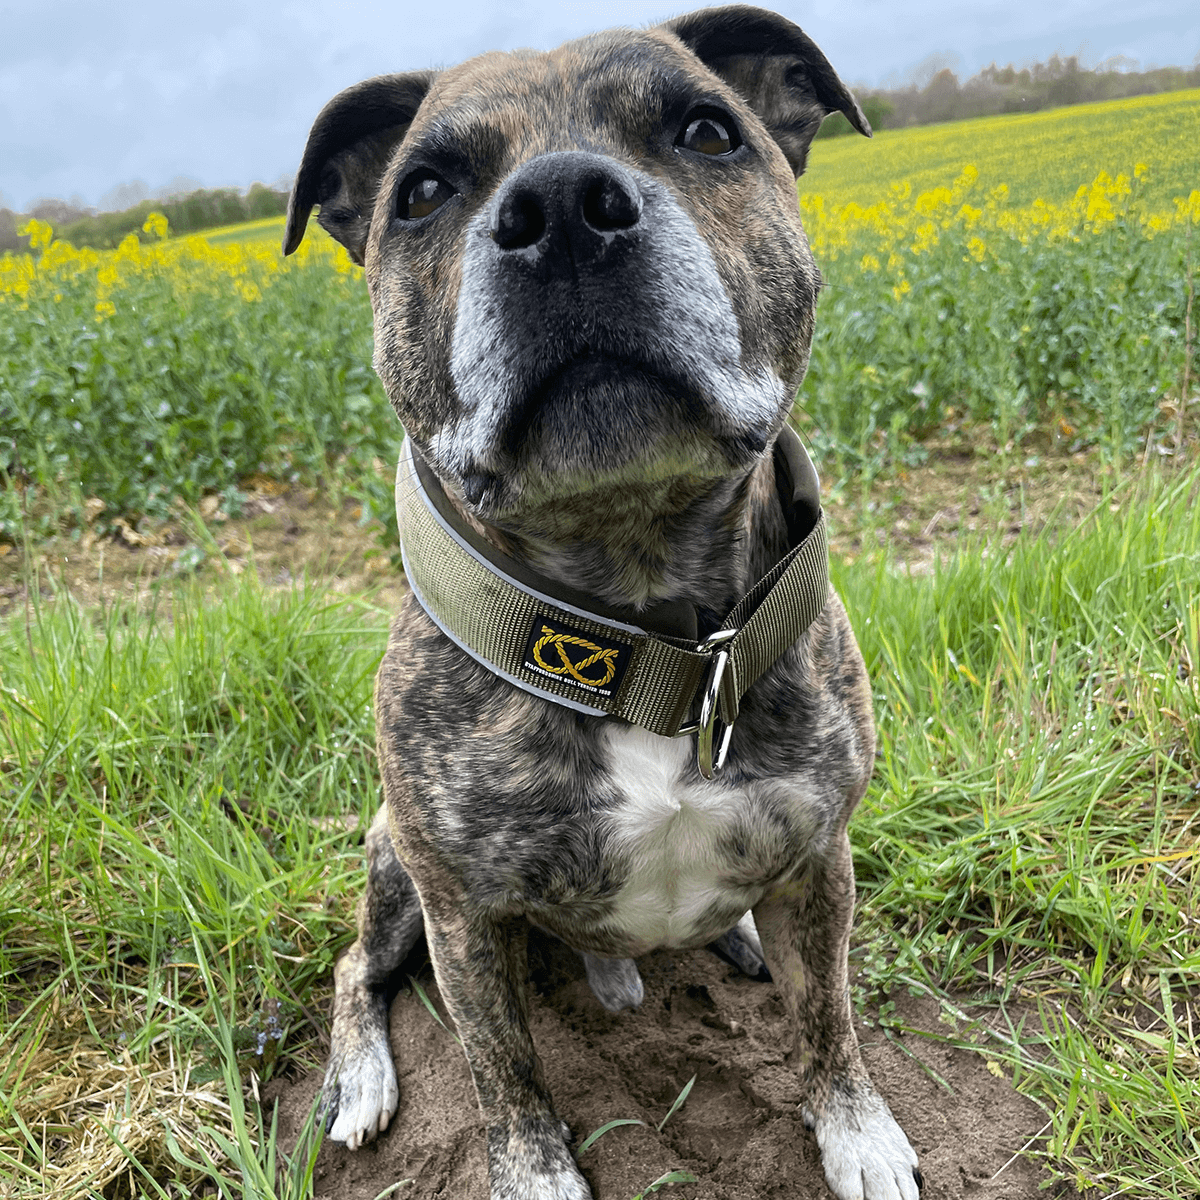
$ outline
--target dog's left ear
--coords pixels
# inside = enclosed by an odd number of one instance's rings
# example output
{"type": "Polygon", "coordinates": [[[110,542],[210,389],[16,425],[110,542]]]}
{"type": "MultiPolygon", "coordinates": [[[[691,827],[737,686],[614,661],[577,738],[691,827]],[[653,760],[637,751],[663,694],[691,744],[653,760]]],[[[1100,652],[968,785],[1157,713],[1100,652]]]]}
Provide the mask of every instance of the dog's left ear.
{"type": "Polygon", "coordinates": [[[797,179],[803,173],[810,143],[825,116],[840,110],[858,132],[871,137],[871,128],[860,107],[814,42],[795,24],[769,10],[742,5],[703,9],[665,23],[663,27],[677,36],[709,68],[745,99],[781,148],[797,179]]]}

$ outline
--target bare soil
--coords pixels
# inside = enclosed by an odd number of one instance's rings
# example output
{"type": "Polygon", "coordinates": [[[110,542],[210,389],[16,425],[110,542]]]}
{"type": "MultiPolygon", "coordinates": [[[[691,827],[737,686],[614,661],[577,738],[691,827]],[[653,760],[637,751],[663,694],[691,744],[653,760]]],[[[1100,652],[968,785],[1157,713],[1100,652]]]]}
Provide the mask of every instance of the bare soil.
{"type": "Polygon", "coordinates": [[[238,518],[225,518],[213,508],[194,519],[120,529],[113,536],[97,538],[88,530],[35,545],[27,558],[21,547],[0,544],[0,617],[25,603],[32,577],[44,599],[65,590],[86,606],[122,600],[140,603],[155,595],[164,611],[169,609],[173,586],[191,580],[212,588],[225,576],[253,569],[267,586],[288,587],[304,578],[347,595],[371,592],[381,608],[394,612],[408,588],[391,549],[383,544],[379,523],[362,524],[360,507],[352,501],[336,503],[312,490],[264,482],[251,490],[238,518]]]}
{"type": "MultiPolygon", "coordinates": [[[[352,500],[336,504],[316,491],[262,480],[243,484],[249,496],[238,518],[221,519],[212,496],[203,519],[123,528],[114,536],[98,538],[88,529],[35,545],[28,560],[21,547],[0,543],[0,617],[26,601],[28,580],[35,575],[43,597],[65,589],[86,605],[122,599],[140,601],[155,593],[163,604],[162,585],[190,578],[212,585],[224,575],[253,568],[267,585],[286,586],[305,577],[347,594],[372,592],[381,609],[395,610],[407,587],[377,523],[361,521],[361,510],[352,500]]],[[[1050,522],[1069,527],[1099,502],[1106,484],[1118,482],[1093,452],[1019,457],[953,447],[934,448],[927,463],[877,478],[869,489],[857,490],[825,473],[822,493],[830,519],[832,553],[847,561],[880,553],[886,548],[914,572],[928,571],[938,554],[948,552],[963,539],[998,534],[1008,540],[1021,531],[1039,531],[1050,522]]]]}
{"type": "MultiPolygon", "coordinates": [[[[609,1119],[628,1116],[647,1123],[611,1130],[578,1160],[598,1200],[629,1200],[671,1169],[689,1171],[700,1182],[667,1187],[663,1193],[693,1200],[775,1200],[828,1197],[815,1138],[802,1124],[798,1086],[783,1057],[791,1039],[775,986],[751,981],[706,952],[656,952],[639,961],[647,993],[640,1010],[610,1016],[590,994],[579,959],[562,945],[535,932],[530,939],[531,1025],[557,1109],[580,1142],[609,1119]],[[654,1130],[691,1076],[697,1080],[685,1104],[658,1133],[654,1130]]],[[[862,1021],[858,1032],[869,1071],[920,1156],[925,1182],[923,1200],[1027,1200],[1076,1194],[1066,1185],[1047,1186],[1048,1176],[1022,1150],[1037,1142],[1047,1117],[979,1053],[949,1048],[930,1038],[890,1036],[862,1021]]],[[[391,1009],[391,1041],[400,1083],[400,1108],[388,1131],[357,1152],[326,1142],[317,1160],[316,1195],[320,1200],[373,1200],[390,1185],[405,1181],[394,1194],[407,1200],[487,1200],[486,1143],[466,1063],[458,1044],[433,1019],[413,991],[405,990],[391,1009]]],[[[274,1080],[264,1091],[264,1101],[278,1100],[282,1141],[292,1145],[321,1083],[322,1069],[295,1080],[274,1080]]],[[[894,993],[898,1017],[907,1025],[945,1037],[935,1001],[894,993]]],[[[444,1016],[428,962],[416,977],[444,1016]]]]}

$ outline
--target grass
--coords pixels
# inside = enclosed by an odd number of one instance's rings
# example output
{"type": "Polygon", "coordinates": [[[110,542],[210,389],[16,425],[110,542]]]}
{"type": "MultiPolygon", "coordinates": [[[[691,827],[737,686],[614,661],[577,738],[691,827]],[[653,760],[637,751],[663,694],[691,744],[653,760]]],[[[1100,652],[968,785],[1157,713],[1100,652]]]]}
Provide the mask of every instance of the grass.
{"type": "Polygon", "coordinates": [[[271,596],[250,581],[209,605],[196,594],[176,596],[171,618],[123,607],[84,612],[65,596],[6,623],[0,653],[4,843],[0,889],[0,989],[6,998],[0,1077],[0,1161],[39,1195],[40,1179],[62,1196],[98,1194],[129,1168],[124,1151],[102,1135],[127,1115],[135,1159],[161,1178],[179,1177],[170,1138],[192,1162],[226,1158],[210,1127],[237,1141],[238,1115],[228,1073],[270,1076],[283,1036],[302,1057],[318,1032],[303,1014],[313,991],[350,935],[360,855],[345,817],[372,812],[378,801],[369,710],[370,683],[381,647],[382,619],[363,604],[347,605],[305,589],[271,596]],[[82,1094],[71,1078],[89,1080],[82,1094]]]}
{"type": "MultiPolygon", "coordinates": [[[[279,216],[205,230],[199,235],[212,245],[224,245],[257,241],[265,241],[281,243],[286,218],[279,216]]],[[[305,235],[328,238],[328,234],[313,220],[305,235]]]]}
{"type": "Polygon", "coordinates": [[[1051,1118],[1046,1153],[1059,1171],[1107,1194],[1184,1197],[1200,1190],[1200,1034],[1194,989],[1200,961],[1198,816],[1200,799],[1200,474],[1195,469],[1166,487],[1139,480],[1108,500],[1080,527],[1020,538],[1005,552],[993,543],[964,548],[926,580],[897,575],[884,559],[873,568],[836,572],[876,683],[882,757],[878,781],[855,820],[856,865],[878,941],[864,953],[884,992],[901,985],[944,998],[948,990],[983,997],[1012,1023],[989,1032],[947,1001],[956,1037],[980,1038],[1022,1090],[1041,1100],[1051,1118]]]}
{"type": "MultiPolygon", "coordinates": [[[[384,617],[364,601],[328,597],[312,587],[266,592],[248,571],[207,600],[186,588],[166,607],[81,609],[66,595],[16,611],[0,630],[0,803],[7,837],[0,855],[0,1157],[10,1196],[128,1194],[133,1172],[158,1197],[216,1178],[228,1198],[307,1195],[303,1151],[277,1185],[269,1179],[280,1162],[268,1118],[242,1102],[242,1084],[265,1079],[284,1062],[315,1063],[331,961],[350,938],[361,859],[346,814],[369,818],[380,794],[371,749],[370,680],[384,641],[384,617]]],[[[1200,470],[1164,481],[1150,474],[1115,492],[1080,526],[963,547],[925,577],[911,577],[887,556],[833,565],[875,680],[882,757],[876,781],[852,825],[864,920],[856,953],[866,995],[911,987],[943,1003],[946,1042],[976,1048],[1046,1109],[1051,1121],[1042,1152],[1054,1172],[1103,1192],[1180,1200],[1200,1190],[1200,1042],[1193,991],[1200,960],[1196,836],[1200,756],[1200,470]]],[[[885,999],[880,1019],[887,1032],[901,1026],[885,999]]]]}
{"type": "MultiPolygon", "coordinates": [[[[643,1126],[647,1123],[637,1118],[616,1118],[602,1124],[580,1143],[575,1153],[580,1158],[598,1141],[615,1128],[626,1126],[643,1126]]],[[[671,1170],[660,1176],[634,1196],[631,1200],[642,1200],[645,1196],[655,1193],[668,1184],[698,1182],[697,1178],[688,1172],[679,1170],[671,1170]]],[[[659,1133],[671,1118],[685,1103],[697,1079],[694,1074],[682,1088],[665,1115],[655,1127],[659,1133]]]]}

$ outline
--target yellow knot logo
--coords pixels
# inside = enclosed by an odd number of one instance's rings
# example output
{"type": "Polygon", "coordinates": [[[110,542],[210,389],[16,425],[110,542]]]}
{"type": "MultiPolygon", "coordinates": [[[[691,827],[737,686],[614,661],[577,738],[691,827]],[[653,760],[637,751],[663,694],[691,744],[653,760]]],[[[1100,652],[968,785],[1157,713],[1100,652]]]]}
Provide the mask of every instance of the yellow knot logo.
{"type": "Polygon", "coordinates": [[[544,670],[554,675],[567,676],[589,687],[602,687],[610,682],[616,673],[619,648],[605,649],[579,636],[557,632],[543,624],[541,630],[542,635],[532,647],[532,656],[535,663],[544,670]],[[586,656],[573,661],[566,647],[575,647],[586,656]],[[596,678],[583,674],[590,668],[600,669],[603,673],[596,678]],[[551,661],[547,661],[543,656],[543,650],[550,654],[551,661]]]}

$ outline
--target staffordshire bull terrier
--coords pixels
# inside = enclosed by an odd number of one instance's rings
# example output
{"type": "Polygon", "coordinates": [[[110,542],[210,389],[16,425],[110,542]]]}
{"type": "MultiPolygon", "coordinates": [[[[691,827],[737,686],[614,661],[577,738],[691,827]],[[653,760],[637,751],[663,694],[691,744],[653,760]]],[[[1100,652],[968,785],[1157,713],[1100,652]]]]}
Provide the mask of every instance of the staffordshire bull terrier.
{"type": "Polygon", "coordinates": [[[386,1020],[399,966],[424,929],[440,990],[462,1038],[485,1122],[492,1200],[584,1200],[592,1194],[569,1149],[571,1133],[555,1113],[527,1024],[525,932],[530,921],[579,950],[597,998],[614,1011],[642,1000],[634,958],[657,947],[712,946],[748,973],[775,980],[795,1028],[792,1055],[831,1190],[841,1200],[916,1200],[921,1184],[916,1155],[864,1070],[853,1028],[846,961],[855,889],[846,824],[873,771],[874,735],[869,681],[843,606],[828,586],[816,476],[786,421],[807,365],[820,280],[800,222],[795,184],[820,121],[840,110],[860,133],[871,134],[860,108],[813,42],[791,22],[762,9],[739,6],[701,10],[650,29],[605,31],[547,52],[490,53],[454,68],[376,77],[340,93],[319,113],[306,145],[286,220],[285,254],[299,246],[310,212],[365,270],[374,316],[374,364],[407,434],[396,487],[410,594],[395,621],[375,687],[378,745],[386,802],[367,835],[368,877],[356,942],[337,965],[330,1062],[323,1092],[329,1136],[354,1148],[386,1128],[399,1103],[386,1020]]]}

